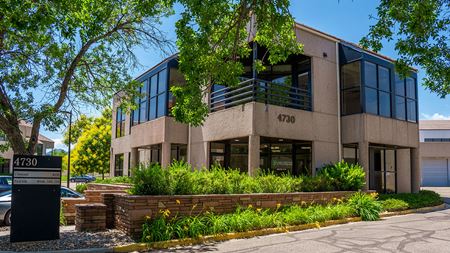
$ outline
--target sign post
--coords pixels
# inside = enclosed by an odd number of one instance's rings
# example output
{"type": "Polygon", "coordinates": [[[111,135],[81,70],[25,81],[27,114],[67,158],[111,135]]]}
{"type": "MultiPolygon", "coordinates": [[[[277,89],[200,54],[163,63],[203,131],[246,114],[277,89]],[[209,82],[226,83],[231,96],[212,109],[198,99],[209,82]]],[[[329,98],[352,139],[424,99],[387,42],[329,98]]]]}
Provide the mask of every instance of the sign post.
{"type": "Polygon", "coordinates": [[[59,239],[60,192],[61,190],[61,166],[62,162],[61,157],[47,156],[14,155],[13,160],[12,206],[11,207],[11,218],[10,241],[15,242],[49,240],[59,239]]]}

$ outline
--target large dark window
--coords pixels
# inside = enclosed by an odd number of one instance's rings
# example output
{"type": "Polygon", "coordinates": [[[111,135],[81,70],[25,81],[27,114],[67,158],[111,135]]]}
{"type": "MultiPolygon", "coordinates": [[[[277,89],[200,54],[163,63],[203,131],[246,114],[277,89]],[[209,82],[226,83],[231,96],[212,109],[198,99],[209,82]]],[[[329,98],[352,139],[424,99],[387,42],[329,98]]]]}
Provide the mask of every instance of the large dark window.
{"type": "Polygon", "coordinates": [[[116,156],[115,154],[114,165],[114,176],[123,176],[123,172],[124,158],[124,154],[117,154],[116,156]]]}
{"type": "Polygon", "coordinates": [[[116,139],[125,135],[125,113],[122,108],[118,107],[117,106],[116,113],[116,139]]]}
{"type": "Polygon", "coordinates": [[[227,168],[237,169],[244,173],[248,172],[248,138],[238,138],[238,139],[219,141],[210,143],[210,165],[218,165],[227,168]]]}
{"type": "Polygon", "coordinates": [[[356,61],[348,64],[343,65],[341,68],[341,81],[342,103],[342,115],[348,115],[362,112],[360,100],[361,84],[361,70],[360,61],[356,61]]]}
{"type": "Polygon", "coordinates": [[[5,174],[9,174],[10,172],[10,160],[8,159],[0,159],[1,160],[0,163],[0,173],[5,174]]]}
{"type": "Polygon", "coordinates": [[[409,77],[403,79],[397,74],[395,74],[395,105],[396,111],[395,118],[402,120],[407,120],[411,122],[417,122],[417,104],[416,83],[416,79],[409,77]]]}
{"type": "Polygon", "coordinates": [[[370,62],[364,61],[364,68],[365,104],[365,112],[373,114],[380,115],[386,117],[391,117],[391,99],[390,76],[390,70],[387,68],[370,62]]]}
{"type": "Polygon", "coordinates": [[[187,161],[187,145],[185,144],[171,144],[171,161],[187,161]]]}

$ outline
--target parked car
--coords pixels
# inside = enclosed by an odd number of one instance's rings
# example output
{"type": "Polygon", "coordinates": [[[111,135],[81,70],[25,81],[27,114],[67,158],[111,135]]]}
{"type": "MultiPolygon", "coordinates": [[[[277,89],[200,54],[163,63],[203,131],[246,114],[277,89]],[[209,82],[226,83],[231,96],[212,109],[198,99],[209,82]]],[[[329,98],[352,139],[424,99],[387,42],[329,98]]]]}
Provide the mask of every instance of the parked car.
{"type": "MultiPolygon", "coordinates": [[[[3,223],[4,225],[9,226],[11,223],[11,198],[12,194],[11,190],[0,193],[0,219],[3,223]]],[[[84,196],[66,187],[61,187],[61,197],[79,198],[83,198],[84,196]]]]}
{"type": "Polygon", "coordinates": [[[0,176],[0,193],[2,192],[9,191],[11,190],[12,182],[12,177],[10,176],[0,176]]]}
{"type": "Polygon", "coordinates": [[[81,182],[86,183],[95,181],[97,179],[93,176],[87,175],[82,175],[78,176],[74,176],[70,178],[70,182],[81,182]]]}

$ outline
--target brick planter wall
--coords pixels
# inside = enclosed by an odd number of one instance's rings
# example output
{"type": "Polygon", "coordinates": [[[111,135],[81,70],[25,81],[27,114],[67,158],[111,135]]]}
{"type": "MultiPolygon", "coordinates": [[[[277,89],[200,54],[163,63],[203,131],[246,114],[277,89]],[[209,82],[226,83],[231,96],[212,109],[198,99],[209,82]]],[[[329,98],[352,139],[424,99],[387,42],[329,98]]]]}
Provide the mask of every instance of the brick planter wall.
{"type": "Polygon", "coordinates": [[[124,190],[124,191],[132,187],[130,185],[122,184],[106,184],[92,183],[88,183],[87,185],[87,189],[90,190],[124,190]]]}
{"type": "Polygon", "coordinates": [[[115,227],[136,239],[140,238],[142,230],[142,225],[146,216],[154,217],[161,210],[169,209],[172,215],[176,215],[180,216],[187,215],[195,215],[205,211],[212,211],[215,213],[229,213],[234,212],[237,206],[247,207],[249,204],[256,208],[277,208],[277,204],[286,205],[290,204],[315,203],[324,204],[331,201],[335,198],[337,199],[349,197],[353,192],[326,192],[302,193],[268,194],[250,194],[208,195],[159,196],[150,196],[116,195],[114,197],[115,227]]]}
{"type": "Polygon", "coordinates": [[[75,205],[76,210],[75,229],[80,232],[87,231],[93,232],[94,231],[101,231],[106,229],[106,205],[98,203],[92,204],[79,204],[75,205]]]}

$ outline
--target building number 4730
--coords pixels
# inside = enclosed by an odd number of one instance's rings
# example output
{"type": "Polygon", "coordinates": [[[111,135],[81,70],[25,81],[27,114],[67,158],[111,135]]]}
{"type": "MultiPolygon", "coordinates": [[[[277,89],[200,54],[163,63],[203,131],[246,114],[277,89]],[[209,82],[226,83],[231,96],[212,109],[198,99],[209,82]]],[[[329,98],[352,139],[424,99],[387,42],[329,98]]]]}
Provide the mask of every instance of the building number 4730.
{"type": "Polygon", "coordinates": [[[14,162],[14,165],[17,166],[25,166],[29,167],[32,166],[36,166],[38,161],[37,160],[36,158],[27,158],[21,157],[23,158],[16,158],[14,162]]]}
{"type": "Polygon", "coordinates": [[[291,123],[291,124],[295,123],[295,116],[291,115],[283,114],[279,114],[277,118],[280,122],[291,123]]]}

